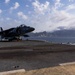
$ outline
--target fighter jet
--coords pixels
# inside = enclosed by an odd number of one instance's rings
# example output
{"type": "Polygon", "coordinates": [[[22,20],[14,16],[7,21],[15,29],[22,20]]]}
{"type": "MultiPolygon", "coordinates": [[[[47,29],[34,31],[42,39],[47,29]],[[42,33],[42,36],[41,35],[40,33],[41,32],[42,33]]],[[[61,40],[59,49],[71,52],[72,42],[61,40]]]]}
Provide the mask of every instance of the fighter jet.
{"type": "Polygon", "coordinates": [[[10,41],[14,40],[17,39],[15,40],[20,39],[20,36],[28,37],[27,33],[31,32],[35,30],[35,28],[27,26],[24,24],[21,25],[17,27],[12,28],[5,30],[3,30],[2,26],[0,29],[1,29],[0,33],[1,39],[8,39],[6,40],[10,41]]]}

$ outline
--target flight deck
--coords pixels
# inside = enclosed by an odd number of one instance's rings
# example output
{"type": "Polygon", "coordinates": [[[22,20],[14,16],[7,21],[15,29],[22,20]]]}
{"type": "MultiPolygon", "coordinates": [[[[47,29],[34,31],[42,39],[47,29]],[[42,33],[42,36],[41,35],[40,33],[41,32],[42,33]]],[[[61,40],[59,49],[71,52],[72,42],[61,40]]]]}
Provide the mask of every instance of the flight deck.
{"type": "MultiPolygon", "coordinates": [[[[56,67],[53,71],[52,73],[56,72],[56,71],[59,65],[61,69],[61,67],[65,64],[66,65],[68,64],[70,67],[68,67],[68,69],[72,66],[69,65],[74,65],[75,63],[75,47],[74,45],[60,44],[51,43],[42,41],[32,40],[28,40],[24,41],[20,41],[4,42],[0,42],[0,73],[4,72],[4,73],[8,71],[19,70],[19,73],[21,69],[25,70],[26,73],[30,73],[28,72],[34,73],[35,70],[36,72],[36,74],[35,75],[39,72],[37,71],[40,71],[41,75],[45,68],[45,71],[49,70],[51,70],[47,72],[50,72],[54,66],[55,67],[56,67]]],[[[61,70],[57,72],[59,73],[63,70],[58,69],[61,70]]],[[[18,75],[17,72],[16,75],[18,75]]],[[[64,69],[66,68],[65,66],[64,69]]],[[[25,72],[24,74],[26,75],[25,72]]],[[[31,74],[26,74],[29,75],[31,74]]],[[[20,73],[18,74],[20,75],[20,73]]],[[[9,75],[11,75],[10,73],[9,75]]],[[[14,73],[13,75],[15,75],[14,73]]]]}

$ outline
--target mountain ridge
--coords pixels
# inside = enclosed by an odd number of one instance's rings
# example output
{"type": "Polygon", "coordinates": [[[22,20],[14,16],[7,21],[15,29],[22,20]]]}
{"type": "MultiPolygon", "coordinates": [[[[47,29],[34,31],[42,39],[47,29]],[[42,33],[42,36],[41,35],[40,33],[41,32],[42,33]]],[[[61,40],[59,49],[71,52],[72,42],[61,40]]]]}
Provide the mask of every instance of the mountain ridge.
{"type": "Polygon", "coordinates": [[[30,33],[31,36],[42,37],[75,37],[75,30],[73,29],[74,30],[69,30],[63,29],[65,30],[58,30],[53,32],[49,32],[45,31],[42,32],[30,33]]]}

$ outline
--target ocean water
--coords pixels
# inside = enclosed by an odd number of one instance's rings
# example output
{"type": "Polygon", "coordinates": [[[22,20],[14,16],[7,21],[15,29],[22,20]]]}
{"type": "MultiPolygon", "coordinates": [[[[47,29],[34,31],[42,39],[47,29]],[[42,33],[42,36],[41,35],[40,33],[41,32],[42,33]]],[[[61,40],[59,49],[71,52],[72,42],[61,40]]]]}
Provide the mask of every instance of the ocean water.
{"type": "Polygon", "coordinates": [[[27,37],[22,39],[26,40],[24,39],[35,40],[40,40],[49,42],[56,43],[75,43],[75,37],[27,37]]]}

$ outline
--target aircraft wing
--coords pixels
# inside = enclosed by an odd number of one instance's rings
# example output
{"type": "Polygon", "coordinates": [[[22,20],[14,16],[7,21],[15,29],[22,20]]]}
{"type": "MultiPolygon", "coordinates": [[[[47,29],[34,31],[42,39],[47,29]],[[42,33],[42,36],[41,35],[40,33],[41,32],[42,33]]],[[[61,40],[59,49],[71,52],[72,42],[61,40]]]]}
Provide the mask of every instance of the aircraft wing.
{"type": "Polygon", "coordinates": [[[8,33],[14,29],[15,28],[11,28],[0,32],[0,35],[4,33],[8,33]]]}

